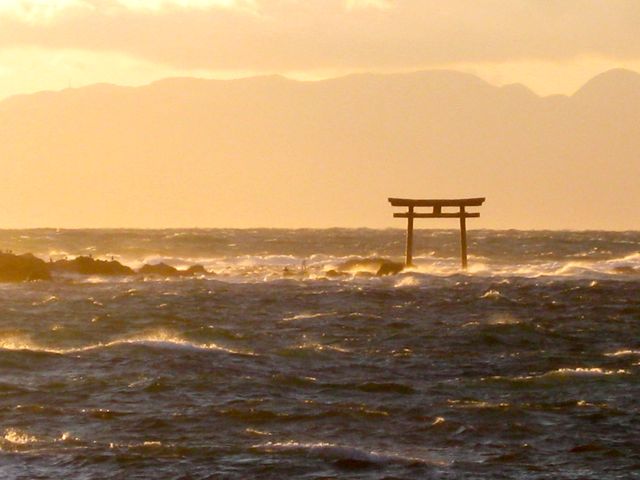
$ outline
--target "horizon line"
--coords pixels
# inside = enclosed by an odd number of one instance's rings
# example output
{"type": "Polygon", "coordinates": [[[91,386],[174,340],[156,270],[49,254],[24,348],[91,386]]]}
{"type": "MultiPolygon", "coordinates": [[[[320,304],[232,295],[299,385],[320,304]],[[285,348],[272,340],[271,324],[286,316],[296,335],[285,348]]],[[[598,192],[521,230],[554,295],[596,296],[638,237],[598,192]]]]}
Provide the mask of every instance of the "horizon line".
{"type": "MultiPolygon", "coordinates": [[[[123,227],[52,227],[48,226],[40,227],[4,227],[0,226],[0,232],[17,231],[39,231],[44,230],[67,231],[95,231],[99,230],[112,231],[137,230],[137,231],[198,230],[206,231],[207,230],[262,230],[396,230],[405,232],[407,228],[403,226],[395,227],[369,227],[365,226],[351,227],[340,226],[322,227],[202,227],[123,227]]],[[[507,232],[511,231],[524,232],[567,232],[576,233],[603,232],[622,233],[627,232],[640,233],[640,229],[624,229],[586,228],[582,229],[576,228],[487,228],[467,227],[467,231],[484,231],[507,232]]],[[[414,230],[454,231],[458,233],[459,227],[415,227],[414,230]]]]}

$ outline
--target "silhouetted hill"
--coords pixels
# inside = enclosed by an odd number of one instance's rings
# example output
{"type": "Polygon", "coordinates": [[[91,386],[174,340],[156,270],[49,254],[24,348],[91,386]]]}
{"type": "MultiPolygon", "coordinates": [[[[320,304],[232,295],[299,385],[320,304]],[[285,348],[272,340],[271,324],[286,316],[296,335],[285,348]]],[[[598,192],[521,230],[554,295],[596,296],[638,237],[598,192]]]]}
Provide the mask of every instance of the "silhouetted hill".
{"type": "Polygon", "coordinates": [[[574,94],[574,98],[580,97],[584,97],[593,99],[598,98],[605,98],[615,91],[617,93],[616,97],[621,98],[626,95],[636,97],[640,95],[640,74],[626,69],[612,69],[596,76],[590,80],[574,94]]]}
{"type": "MultiPolygon", "coordinates": [[[[640,188],[636,179],[640,170],[640,74],[616,70],[595,77],[573,96],[539,97],[521,85],[495,87],[469,74],[441,71],[386,75],[363,74],[316,82],[301,82],[273,76],[224,81],[182,78],[164,80],[136,88],[101,85],[10,98],[0,103],[0,156],[3,168],[1,225],[124,226],[404,226],[392,218],[387,196],[446,197],[487,195],[482,218],[469,226],[516,228],[638,228],[636,212],[640,209],[640,188]]],[[[418,226],[455,226],[452,222],[423,222],[418,226]]]]}

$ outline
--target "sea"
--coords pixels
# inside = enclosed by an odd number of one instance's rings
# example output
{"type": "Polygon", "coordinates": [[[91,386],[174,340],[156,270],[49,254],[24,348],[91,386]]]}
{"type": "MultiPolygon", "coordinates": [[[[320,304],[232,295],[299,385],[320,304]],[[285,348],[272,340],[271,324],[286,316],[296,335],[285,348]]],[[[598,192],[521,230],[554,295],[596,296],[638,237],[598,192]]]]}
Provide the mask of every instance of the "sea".
{"type": "Polygon", "coordinates": [[[182,269],[200,263],[210,274],[175,278],[144,277],[62,276],[53,280],[0,285],[0,479],[640,479],[640,232],[469,230],[469,270],[461,271],[457,230],[416,230],[414,266],[396,275],[378,277],[370,265],[379,258],[402,261],[406,237],[402,229],[299,229],[65,230],[0,230],[0,250],[34,254],[47,261],[84,255],[117,261],[135,268],[160,261],[182,269]]]}

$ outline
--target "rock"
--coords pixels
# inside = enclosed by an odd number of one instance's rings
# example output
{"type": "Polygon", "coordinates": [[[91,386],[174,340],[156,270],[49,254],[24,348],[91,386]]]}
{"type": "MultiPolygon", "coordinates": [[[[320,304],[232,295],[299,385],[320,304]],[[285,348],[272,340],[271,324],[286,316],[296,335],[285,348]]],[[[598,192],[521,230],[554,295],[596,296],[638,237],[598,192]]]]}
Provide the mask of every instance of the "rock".
{"type": "Polygon", "coordinates": [[[383,258],[375,257],[371,258],[366,258],[349,260],[338,266],[338,272],[365,273],[375,274],[377,276],[390,275],[400,273],[404,268],[404,264],[396,262],[383,258]]]}
{"type": "Polygon", "coordinates": [[[40,280],[49,280],[51,277],[49,267],[44,261],[30,254],[16,255],[8,253],[0,253],[0,282],[18,282],[40,280]]]}
{"type": "Polygon", "coordinates": [[[378,276],[394,275],[399,273],[403,271],[405,267],[405,265],[401,263],[389,261],[385,261],[379,268],[376,274],[378,276]]]}
{"type": "Polygon", "coordinates": [[[349,275],[345,272],[340,272],[334,269],[332,269],[325,272],[325,276],[328,278],[338,278],[347,276],[349,275]]]}
{"type": "Polygon", "coordinates": [[[159,263],[157,264],[146,264],[138,270],[138,273],[146,275],[153,275],[167,277],[178,276],[182,273],[174,267],[171,266],[164,263],[159,263]]]}
{"type": "Polygon", "coordinates": [[[348,260],[344,262],[337,267],[338,271],[344,272],[347,271],[353,272],[362,271],[368,271],[372,273],[376,272],[380,267],[384,263],[390,261],[383,258],[373,257],[371,258],[359,258],[348,260]]]}
{"type": "Polygon", "coordinates": [[[114,260],[109,261],[96,259],[86,256],[81,256],[71,260],[60,260],[51,264],[51,270],[55,272],[79,274],[82,275],[107,275],[111,276],[130,275],[134,273],[132,269],[114,260]]]}
{"type": "Polygon", "coordinates": [[[144,264],[138,271],[139,274],[165,277],[188,276],[206,275],[210,273],[201,265],[193,265],[184,270],[179,270],[172,266],[165,263],[160,263],[156,264],[144,264]]]}
{"type": "Polygon", "coordinates": [[[180,272],[184,275],[194,275],[192,276],[201,275],[205,275],[210,273],[205,269],[205,267],[204,266],[196,264],[191,266],[185,270],[180,272]]]}

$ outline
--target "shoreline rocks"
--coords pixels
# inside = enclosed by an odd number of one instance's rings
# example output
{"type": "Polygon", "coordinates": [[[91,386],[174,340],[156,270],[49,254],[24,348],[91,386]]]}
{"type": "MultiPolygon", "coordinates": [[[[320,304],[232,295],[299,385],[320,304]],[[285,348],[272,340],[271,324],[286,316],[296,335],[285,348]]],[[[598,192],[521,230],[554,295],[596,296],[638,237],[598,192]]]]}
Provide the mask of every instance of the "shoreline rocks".
{"type": "Polygon", "coordinates": [[[50,264],[50,269],[54,272],[79,274],[82,275],[101,275],[114,276],[133,275],[135,272],[129,267],[122,264],[115,260],[100,260],[85,256],[81,256],[71,260],[59,260],[50,264]]]}
{"type": "Polygon", "coordinates": [[[162,262],[157,264],[145,264],[136,272],[143,275],[166,277],[189,276],[205,275],[210,273],[201,265],[193,265],[184,270],[181,270],[162,262]]]}
{"type": "Polygon", "coordinates": [[[179,274],[177,269],[165,263],[160,263],[156,264],[144,264],[141,268],[137,270],[137,273],[144,275],[152,275],[166,277],[178,276],[179,274]]]}
{"type": "Polygon", "coordinates": [[[24,282],[40,280],[51,280],[57,276],[73,275],[130,276],[135,275],[165,277],[195,277],[205,275],[215,275],[215,273],[207,271],[203,265],[193,265],[183,270],[164,263],[154,264],[146,264],[137,271],[115,260],[107,260],[95,259],[89,256],[80,256],[71,260],[65,259],[46,262],[30,253],[19,255],[9,252],[0,253],[0,283],[15,282],[24,282]]]}
{"type": "Polygon", "coordinates": [[[51,274],[47,263],[31,254],[16,255],[11,253],[0,253],[0,282],[20,282],[42,280],[51,280],[51,274]]]}
{"type": "Polygon", "coordinates": [[[350,273],[359,276],[373,275],[378,276],[394,275],[403,271],[405,267],[404,263],[395,262],[385,258],[373,257],[375,258],[364,258],[348,260],[340,265],[334,270],[329,270],[334,278],[337,274],[346,273],[350,273]]]}

